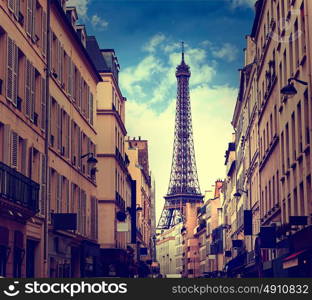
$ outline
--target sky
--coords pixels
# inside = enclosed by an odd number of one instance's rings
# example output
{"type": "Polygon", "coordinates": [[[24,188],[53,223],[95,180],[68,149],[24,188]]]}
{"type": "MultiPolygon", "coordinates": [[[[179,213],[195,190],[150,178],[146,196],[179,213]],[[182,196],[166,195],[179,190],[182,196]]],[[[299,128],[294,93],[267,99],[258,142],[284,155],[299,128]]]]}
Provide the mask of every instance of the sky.
{"type": "Polygon", "coordinates": [[[163,196],[167,193],[171,167],[173,145],[176,93],[175,67],[181,62],[181,40],[185,43],[185,61],[191,67],[190,90],[195,150],[199,181],[202,193],[213,188],[215,180],[225,178],[224,156],[233,131],[231,122],[238,91],[239,75],[238,69],[242,67],[244,56],[243,50],[246,46],[245,35],[250,34],[254,16],[254,0],[80,0],[69,0],[67,4],[77,6],[80,24],[86,24],[88,35],[95,35],[101,48],[114,48],[121,67],[119,82],[123,95],[127,98],[126,107],[126,128],[130,137],[139,137],[148,140],[150,168],[156,183],[156,213],[157,223],[164,204],[163,196]]]}

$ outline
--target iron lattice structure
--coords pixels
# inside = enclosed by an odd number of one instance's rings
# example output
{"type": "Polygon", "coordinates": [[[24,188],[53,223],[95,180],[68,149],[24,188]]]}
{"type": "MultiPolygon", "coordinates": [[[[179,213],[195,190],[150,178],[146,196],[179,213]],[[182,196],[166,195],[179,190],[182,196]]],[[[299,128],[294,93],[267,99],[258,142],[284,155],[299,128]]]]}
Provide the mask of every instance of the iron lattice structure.
{"type": "Polygon", "coordinates": [[[158,225],[158,229],[169,229],[184,219],[185,209],[185,203],[202,202],[203,197],[201,194],[197,173],[193,137],[191,110],[189,90],[189,79],[191,75],[190,68],[185,62],[184,57],[184,48],[182,42],[182,60],[176,69],[177,84],[178,86],[177,93],[176,108],[175,127],[173,153],[170,179],[168,191],[165,197],[165,205],[158,225]]]}

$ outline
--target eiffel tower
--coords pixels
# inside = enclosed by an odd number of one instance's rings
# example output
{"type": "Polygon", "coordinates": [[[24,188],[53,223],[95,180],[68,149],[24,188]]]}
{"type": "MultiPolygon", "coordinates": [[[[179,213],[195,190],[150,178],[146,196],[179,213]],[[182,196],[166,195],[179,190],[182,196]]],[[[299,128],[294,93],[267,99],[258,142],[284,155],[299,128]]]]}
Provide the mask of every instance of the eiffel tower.
{"type": "Polygon", "coordinates": [[[195,156],[193,137],[192,122],[189,89],[189,79],[191,75],[190,68],[185,62],[184,57],[184,44],[182,41],[182,59],[180,65],[176,67],[177,89],[175,128],[171,173],[168,191],[165,197],[165,204],[158,224],[157,229],[168,229],[185,220],[185,208],[187,203],[203,203],[203,196],[201,193],[198,180],[195,156]]]}

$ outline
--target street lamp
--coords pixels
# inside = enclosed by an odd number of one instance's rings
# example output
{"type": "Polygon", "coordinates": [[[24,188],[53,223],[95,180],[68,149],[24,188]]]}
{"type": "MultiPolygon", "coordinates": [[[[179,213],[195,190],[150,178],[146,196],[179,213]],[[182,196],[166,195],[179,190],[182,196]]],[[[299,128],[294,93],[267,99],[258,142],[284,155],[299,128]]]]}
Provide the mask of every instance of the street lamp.
{"type": "Polygon", "coordinates": [[[87,162],[91,169],[95,168],[95,166],[98,162],[98,160],[94,157],[94,153],[89,152],[89,153],[82,155],[81,158],[83,158],[88,157],[87,162]]]}
{"type": "Polygon", "coordinates": [[[297,94],[297,91],[295,87],[293,82],[291,81],[295,81],[303,85],[308,85],[308,83],[306,82],[293,77],[288,79],[288,84],[281,89],[281,94],[287,96],[293,96],[297,94]]]}
{"type": "Polygon", "coordinates": [[[234,195],[232,196],[237,197],[241,197],[242,194],[240,192],[244,193],[248,195],[248,191],[242,190],[243,189],[238,189],[234,195]]]}

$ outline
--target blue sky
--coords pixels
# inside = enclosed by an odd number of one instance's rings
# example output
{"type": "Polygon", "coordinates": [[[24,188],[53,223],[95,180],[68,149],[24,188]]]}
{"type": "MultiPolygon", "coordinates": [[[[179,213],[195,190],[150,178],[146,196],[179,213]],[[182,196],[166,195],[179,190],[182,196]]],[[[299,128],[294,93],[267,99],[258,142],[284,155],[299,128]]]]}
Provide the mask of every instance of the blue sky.
{"type": "Polygon", "coordinates": [[[126,110],[126,126],[130,137],[139,136],[149,140],[150,166],[156,181],[157,218],[162,211],[163,197],[167,191],[170,173],[173,137],[176,89],[175,67],[181,61],[180,40],[186,43],[186,63],[190,64],[192,75],[190,81],[195,150],[200,184],[202,192],[211,189],[215,179],[225,178],[224,155],[227,145],[231,140],[232,129],[230,124],[237,95],[239,75],[238,69],[243,65],[243,49],[245,45],[245,35],[250,33],[254,15],[253,7],[255,0],[139,0],[69,0],[70,4],[77,6],[79,15],[79,22],[86,24],[88,34],[96,36],[101,48],[114,48],[121,66],[120,83],[123,94],[127,97],[126,110]]]}

